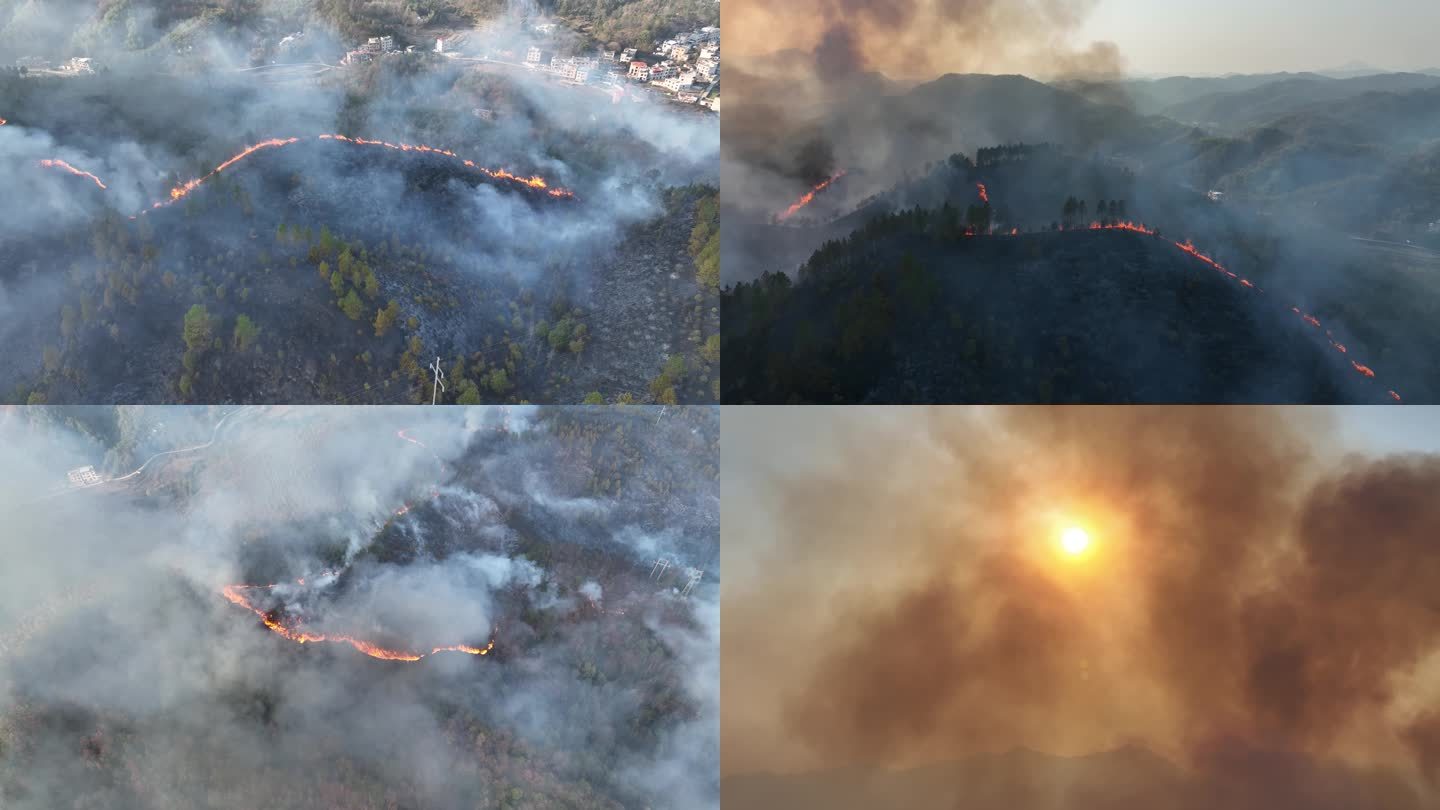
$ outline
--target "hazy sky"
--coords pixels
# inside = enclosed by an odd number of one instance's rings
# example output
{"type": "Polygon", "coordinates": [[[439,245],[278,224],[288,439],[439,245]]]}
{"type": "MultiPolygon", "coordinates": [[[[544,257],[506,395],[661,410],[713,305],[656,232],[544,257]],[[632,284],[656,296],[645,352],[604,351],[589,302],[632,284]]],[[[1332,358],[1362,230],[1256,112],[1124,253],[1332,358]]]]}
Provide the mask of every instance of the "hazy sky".
{"type": "Polygon", "coordinates": [[[724,649],[744,651],[723,661],[722,773],[803,772],[860,764],[901,768],[1021,747],[1068,757],[1137,744],[1224,780],[1223,761],[1209,759],[1215,748],[1267,750],[1412,775],[1440,761],[1440,623],[1430,597],[1440,585],[1440,560],[1427,553],[1440,526],[1440,408],[818,408],[752,407],[725,414],[722,522],[724,649]],[[1067,557],[1056,538],[1075,525],[1094,535],[1093,549],[1067,557]],[[1390,629],[1376,634],[1375,615],[1390,629]]]}
{"type": "Polygon", "coordinates": [[[1076,37],[1082,41],[1108,40],[1116,42],[1130,70],[1137,73],[1209,74],[1332,69],[1356,61],[1392,70],[1411,70],[1440,66],[1436,35],[1440,30],[1440,3],[1435,0],[1381,0],[1362,4],[1321,0],[1101,0],[1076,37]]]}

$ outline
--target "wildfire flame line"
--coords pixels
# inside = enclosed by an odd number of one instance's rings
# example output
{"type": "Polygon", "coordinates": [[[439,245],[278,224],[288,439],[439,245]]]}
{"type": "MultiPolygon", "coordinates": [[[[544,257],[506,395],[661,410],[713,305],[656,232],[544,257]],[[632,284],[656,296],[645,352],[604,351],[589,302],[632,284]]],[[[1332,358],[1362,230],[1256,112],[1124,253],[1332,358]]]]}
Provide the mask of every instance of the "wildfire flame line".
{"type": "Polygon", "coordinates": [[[286,624],[274,615],[254,605],[246,595],[245,591],[275,588],[275,585],[228,585],[223,588],[222,593],[227,600],[254,613],[268,629],[286,639],[301,644],[326,642],[347,644],[368,656],[383,660],[412,662],[441,652],[454,651],[479,656],[487,655],[495,646],[493,638],[483,647],[461,644],[433,647],[429,653],[387,648],[346,634],[324,634],[308,631],[297,625],[286,624]]]}
{"type": "MultiPolygon", "coordinates": [[[[1245,287],[1260,292],[1265,292],[1249,280],[1233,272],[1195,247],[1190,240],[1184,242],[1174,241],[1174,246],[1245,287]]],[[[1158,236],[1158,232],[1142,223],[1127,221],[1107,223],[1096,221],[1089,224],[1089,230],[1117,230],[1133,232],[1151,236],[1158,236]]],[[[1319,319],[1292,306],[1291,310],[1308,324],[1323,331],[1331,347],[1339,353],[1349,356],[1348,348],[1334,339],[1333,333],[1323,327],[1319,319]]],[[[1356,372],[1369,379],[1376,379],[1376,373],[1372,368],[1350,358],[1350,365],[1356,372]]],[[[985,184],[976,183],[980,197],[986,204],[990,202],[985,184]]],[[[1386,393],[1396,402],[1403,401],[1399,393],[1389,388],[1386,393]]],[[[1018,229],[1012,228],[1008,235],[1018,235],[1018,229]]],[[[965,236],[974,236],[973,231],[967,229],[965,236]]]]}
{"type": "MultiPolygon", "coordinates": [[[[1245,287],[1260,292],[1265,292],[1249,280],[1233,272],[1211,257],[1202,252],[1190,241],[1181,242],[1177,241],[1171,242],[1177,248],[1245,287]]],[[[1333,333],[1323,327],[1319,319],[1313,315],[1303,312],[1300,308],[1292,306],[1291,310],[1306,323],[1315,328],[1323,331],[1331,347],[1339,353],[1349,356],[1348,348],[1334,339],[1333,333]]],[[[1091,222],[1090,230],[1125,230],[1153,236],[1157,235],[1156,231],[1140,223],[1122,222],[1107,224],[1091,222]]],[[[1377,378],[1373,369],[1353,359],[1349,359],[1350,365],[1356,372],[1369,379],[1377,378]]],[[[1390,389],[1386,392],[1394,401],[1401,402],[1402,398],[1395,390],[1390,389]]]]}
{"type": "MultiPolygon", "coordinates": [[[[321,134],[314,139],[322,141],[335,141],[364,146],[375,146],[403,152],[413,152],[445,156],[461,162],[466,167],[480,172],[493,179],[511,181],[538,190],[544,191],[551,197],[569,199],[575,196],[573,192],[562,188],[551,188],[546,180],[538,176],[522,177],[503,169],[492,169],[481,166],[470,160],[462,158],[451,150],[422,145],[373,140],[336,134],[321,134]]],[[[170,199],[156,202],[150,208],[157,209],[170,205],[184,198],[207,181],[246,158],[264,149],[284,147],[310,139],[304,136],[270,139],[247,147],[222,163],[209,173],[176,186],[169,191],[170,199]]]]}
{"type": "MultiPolygon", "coordinates": [[[[103,190],[109,188],[97,176],[89,172],[77,168],[65,161],[57,159],[43,159],[39,161],[39,165],[46,168],[58,168],[77,176],[86,178],[94,182],[97,186],[103,190]]],[[[3,119],[0,119],[0,124],[4,123],[3,119]]]]}
{"type": "Polygon", "coordinates": [[[479,171],[494,179],[512,181],[539,190],[543,190],[551,196],[559,198],[574,198],[574,193],[564,188],[551,188],[545,179],[537,175],[523,177],[502,169],[491,169],[478,165],[471,160],[462,158],[452,151],[423,145],[415,145],[357,138],[334,134],[323,134],[317,137],[321,140],[332,140],[367,146],[378,146],[398,151],[427,153],[442,155],[462,162],[465,166],[479,171]]]}
{"type": "Polygon", "coordinates": [[[777,220],[782,222],[788,219],[811,202],[819,192],[830,186],[834,182],[845,176],[847,172],[844,170],[840,170],[829,178],[821,182],[815,186],[798,200],[777,216],[777,220]]]}
{"type": "MultiPolygon", "coordinates": [[[[324,642],[347,644],[368,656],[383,660],[412,662],[442,652],[461,652],[477,656],[487,655],[496,646],[493,638],[483,647],[460,644],[433,647],[428,653],[387,648],[346,634],[323,634],[307,631],[297,624],[286,624],[273,614],[254,605],[244,592],[275,589],[276,584],[258,585],[232,584],[222,588],[222,595],[229,601],[254,613],[268,629],[289,640],[300,644],[324,642]]],[[[429,451],[443,467],[447,466],[426,444],[406,434],[406,429],[399,429],[396,435],[401,439],[429,451]]],[[[398,516],[407,513],[411,506],[407,502],[394,513],[398,516]]],[[[338,571],[323,571],[316,578],[337,575],[338,571]]],[[[295,580],[301,586],[306,586],[306,577],[295,580]]],[[[440,492],[432,489],[432,497],[438,497],[440,492]]]]}

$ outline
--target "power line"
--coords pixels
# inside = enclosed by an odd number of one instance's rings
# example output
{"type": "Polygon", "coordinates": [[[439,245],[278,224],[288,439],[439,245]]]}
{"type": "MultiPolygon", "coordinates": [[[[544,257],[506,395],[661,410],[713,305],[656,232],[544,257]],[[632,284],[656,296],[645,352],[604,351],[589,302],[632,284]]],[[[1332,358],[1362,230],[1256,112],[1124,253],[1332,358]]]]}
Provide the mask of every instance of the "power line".
{"type": "Polygon", "coordinates": [[[703,577],[704,573],[701,569],[691,567],[686,569],[687,580],[680,593],[681,596],[688,596],[703,577]]]}
{"type": "Polygon", "coordinates": [[[447,389],[443,383],[444,373],[440,366],[440,359],[437,355],[435,359],[429,368],[435,376],[432,388],[432,405],[437,404],[438,398],[438,391],[447,389]]]}

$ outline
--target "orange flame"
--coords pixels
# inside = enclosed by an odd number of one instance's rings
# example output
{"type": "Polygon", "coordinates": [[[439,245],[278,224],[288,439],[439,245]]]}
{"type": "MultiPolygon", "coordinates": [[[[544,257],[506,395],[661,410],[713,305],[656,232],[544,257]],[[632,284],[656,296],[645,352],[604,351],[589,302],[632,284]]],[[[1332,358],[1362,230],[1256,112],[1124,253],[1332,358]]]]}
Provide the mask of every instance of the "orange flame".
{"type": "Polygon", "coordinates": [[[221,172],[262,149],[271,148],[276,148],[299,142],[302,138],[289,138],[287,139],[270,139],[247,147],[222,163],[209,173],[199,178],[192,179],[170,190],[169,194],[170,200],[153,203],[152,208],[159,208],[181,200],[201,185],[221,172]]]}
{"type": "MultiPolygon", "coordinates": [[[[1188,240],[1184,243],[1174,242],[1176,246],[1244,285],[1248,287],[1258,289],[1247,280],[1236,275],[1205,254],[1201,253],[1188,240]]],[[[1313,315],[1304,312],[1297,307],[1292,306],[1291,310],[1305,322],[1325,332],[1331,346],[1340,353],[1348,355],[1348,348],[1334,339],[1332,334],[1323,327],[1319,319],[1313,315]]],[[[1375,378],[1376,374],[1373,369],[1352,359],[1351,366],[1359,373],[1368,378],[1375,378]]],[[[1400,401],[1399,395],[1392,390],[1388,392],[1396,401],[1400,401]]]]}
{"type": "MultiPolygon", "coordinates": [[[[548,182],[537,175],[526,178],[513,174],[503,169],[490,169],[480,166],[469,160],[463,160],[451,150],[423,145],[415,145],[367,139],[334,134],[320,134],[316,139],[327,141],[337,141],[359,145],[378,146],[402,152],[414,152],[439,155],[462,161],[464,166],[479,171],[495,180],[509,180],[546,193],[555,198],[574,198],[574,192],[561,188],[550,188],[548,182]]],[[[213,177],[262,149],[284,147],[307,140],[306,136],[270,139],[247,147],[222,163],[206,175],[187,181],[169,191],[170,199],[154,203],[150,208],[157,209],[170,205],[182,199],[213,177]]]]}
{"type": "MultiPolygon", "coordinates": [[[[429,653],[392,649],[345,634],[320,634],[305,630],[297,624],[287,624],[270,611],[259,608],[245,595],[245,591],[274,589],[276,584],[258,585],[225,585],[221,594],[229,601],[254,613],[268,629],[289,640],[300,644],[320,642],[344,643],[371,657],[384,660],[412,662],[442,652],[462,652],[470,655],[483,656],[494,650],[495,642],[493,637],[484,647],[460,644],[433,647],[429,653]]],[[[408,429],[401,429],[395,434],[401,439],[428,450],[428,445],[406,434],[408,429]]],[[[412,508],[407,502],[395,512],[396,516],[405,514],[412,508]]],[[[320,578],[337,575],[339,571],[327,570],[318,574],[320,578]]],[[[437,487],[431,491],[432,498],[438,498],[440,493],[437,487]]],[[[306,577],[300,577],[295,581],[302,586],[306,585],[306,577]]],[[[446,467],[437,455],[436,461],[446,467]]]]}
{"type": "Polygon", "coordinates": [[[560,188],[551,189],[547,181],[538,175],[522,177],[503,169],[491,169],[478,165],[471,160],[460,158],[454,151],[422,145],[415,145],[367,139],[336,134],[323,134],[317,137],[321,140],[331,140],[366,146],[377,146],[398,151],[436,154],[459,160],[467,167],[480,171],[493,179],[512,181],[537,190],[545,190],[551,196],[559,198],[574,198],[574,192],[560,188]]]}
{"type": "MultiPolygon", "coordinates": [[[[1265,292],[1253,283],[1231,271],[1211,257],[1199,251],[1190,240],[1183,242],[1172,242],[1176,247],[1244,286],[1262,293],[1265,292]]],[[[1090,224],[1090,230],[1127,230],[1149,235],[1157,235],[1155,231],[1140,223],[1128,222],[1119,222],[1106,225],[1097,221],[1090,224]]],[[[1310,325],[1323,330],[1323,326],[1317,317],[1306,313],[1297,307],[1292,306],[1290,310],[1310,325]]],[[[1333,349],[1342,354],[1349,354],[1347,346],[1335,340],[1331,331],[1325,330],[1326,337],[1333,349]]],[[[1375,378],[1376,374],[1371,368],[1351,359],[1351,366],[1359,373],[1369,378],[1375,378]]],[[[1388,393],[1396,402],[1401,401],[1400,395],[1391,389],[1388,393]]]]}
{"type": "Polygon", "coordinates": [[[986,186],[980,182],[975,185],[977,185],[979,196],[982,202],[988,205],[990,202],[986,186]]]}
{"type": "Polygon", "coordinates": [[[1090,230],[1117,230],[1130,231],[1148,235],[1155,235],[1155,231],[1140,223],[1125,221],[1106,224],[1097,221],[1090,223],[1090,230]]]}
{"type": "Polygon", "coordinates": [[[296,626],[287,625],[271,613],[255,606],[243,592],[248,590],[273,588],[275,585],[227,585],[221,591],[227,600],[254,613],[268,629],[286,639],[300,644],[326,642],[347,644],[365,655],[382,660],[412,662],[437,653],[449,651],[462,652],[472,655],[486,655],[493,649],[495,643],[493,639],[482,647],[461,644],[435,647],[428,653],[424,653],[386,648],[374,643],[343,634],[323,634],[311,632],[296,626]]]}
{"type": "MultiPolygon", "coordinates": [[[[57,159],[43,159],[38,162],[40,166],[48,168],[59,168],[77,176],[87,178],[94,182],[97,186],[103,190],[109,188],[96,175],[79,169],[70,164],[65,161],[57,159]]],[[[1,119],[0,123],[4,123],[1,119]]]]}
{"type": "Polygon", "coordinates": [[[777,220],[783,222],[813,201],[816,195],[846,174],[846,170],[841,170],[817,185],[777,216],[777,220]]]}

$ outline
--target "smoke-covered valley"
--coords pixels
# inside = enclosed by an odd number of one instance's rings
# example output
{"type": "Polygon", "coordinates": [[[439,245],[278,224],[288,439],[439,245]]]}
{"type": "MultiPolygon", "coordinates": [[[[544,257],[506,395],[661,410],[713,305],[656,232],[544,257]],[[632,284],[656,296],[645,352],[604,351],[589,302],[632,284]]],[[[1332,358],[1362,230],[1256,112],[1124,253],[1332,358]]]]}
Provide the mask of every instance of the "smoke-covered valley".
{"type": "MultiPolygon", "coordinates": [[[[55,63],[81,52],[94,60],[82,66],[8,69],[0,77],[0,157],[9,190],[0,217],[0,336],[12,349],[0,363],[0,396],[11,402],[404,402],[429,400],[436,356],[447,376],[446,402],[715,401],[718,297],[702,256],[716,221],[718,121],[710,112],[651,99],[643,103],[514,68],[497,54],[528,44],[524,4],[414,18],[382,14],[389,3],[341,12],[337,3],[241,3],[213,13],[161,3],[45,10],[23,3],[0,9],[0,64],[55,63]],[[394,34],[396,53],[338,64],[369,24],[371,36],[394,34]],[[442,27],[469,50],[436,54],[434,32],[442,27]],[[464,54],[497,53],[491,62],[464,54]]],[[[586,53],[592,42],[578,32],[558,47],[586,53]]]]}
{"type": "Polygon", "coordinates": [[[1076,47],[1071,37],[1093,3],[900,2],[891,16],[832,14],[841,4],[818,0],[820,26],[788,28],[771,20],[789,11],[748,6],[746,12],[789,34],[733,72],[722,159],[725,232],[722,269],[726,401],[1023,402],[1123,401],[1434,402],[1440,386],[1429,359],[1440,348],[1434,271],[1440,268],[1440,71],[1335,75],[1304,73],[1139,79],[1126,77],[1124,55],[1103,44],[1076,47]],[[935,22],[939,9],[947,27],[911,60],[897,44],[935,22]],[[1132,229],[1089,230],[1127,222],[1162,235],[1152,241],[1132,229]],[[1148,359],[1138,363],[1113,351],[1127,341],[1148,359]],[[808,103],[784,104],[798,86],[807,88],[808,103]]]}
{"type": "Polygon", "coordinates": [[[541,409],[72,408],[11,409],[0,418],[4,446],[4,571],[0,597],[0,801],[6,808],[227,806],[387,808],[718,807],[718,412],[715,408],[541,409]]]}

